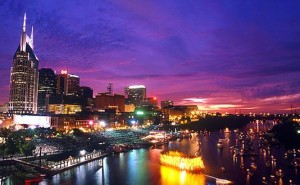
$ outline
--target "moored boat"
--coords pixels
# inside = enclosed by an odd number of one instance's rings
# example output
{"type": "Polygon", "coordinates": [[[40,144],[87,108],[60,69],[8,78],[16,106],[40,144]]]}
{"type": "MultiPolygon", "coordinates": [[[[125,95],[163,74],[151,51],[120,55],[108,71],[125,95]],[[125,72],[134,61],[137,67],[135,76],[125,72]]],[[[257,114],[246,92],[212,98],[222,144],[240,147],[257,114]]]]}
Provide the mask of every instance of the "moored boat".
{"type": "Polygon", "coordinates": [[[219,139],[217,143],[217,147],[219,148],[223,148],[223,140],[221,139],[219,139]]]}
{"type": "Polygon", "coordinates": [[[25,177],[24,182],[25,184],[38,183],[42,181],[45,177],[45,174],[27,174],[25,177]]]}

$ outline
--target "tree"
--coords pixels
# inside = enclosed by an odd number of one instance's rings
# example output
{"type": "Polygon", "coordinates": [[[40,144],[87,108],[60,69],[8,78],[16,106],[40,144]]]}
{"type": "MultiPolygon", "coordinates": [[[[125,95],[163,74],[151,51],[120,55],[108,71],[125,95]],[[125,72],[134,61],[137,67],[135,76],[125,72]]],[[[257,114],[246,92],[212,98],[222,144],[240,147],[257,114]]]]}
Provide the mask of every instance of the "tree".
{"type": "Polygon", "coordinates": [[[21,149],[21,153],[25,155],[26,157],[29,156],[33,155],[33,150],[37,149],[36,148],[36,146],[30,142],[25,143],[24,145],[22,145],[21,149]]]}
{"type": "Polygon", "coordinates": [[[84,132],[81,130],[77,128],[74,128],[73,131],[73,135],[77,137],[80,137],[84,135],[84,132]]]}
{"type": "Polygon", "coordinates": [[[15,141],[12,137],[9,137],[6,142],[6,148],[5,153],[11,156],[16,154],[20,152],[19,148],[17,147],[17,143],[15,141]]]}

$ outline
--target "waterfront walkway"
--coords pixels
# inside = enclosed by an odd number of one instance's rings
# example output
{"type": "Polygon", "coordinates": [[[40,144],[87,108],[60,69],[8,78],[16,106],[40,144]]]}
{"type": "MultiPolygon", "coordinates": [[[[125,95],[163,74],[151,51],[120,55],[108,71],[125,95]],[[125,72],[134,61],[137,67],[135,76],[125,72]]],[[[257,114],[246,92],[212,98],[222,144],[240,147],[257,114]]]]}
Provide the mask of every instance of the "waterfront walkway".
{"type": "Polygon", "coordinates": [[[94,151],[90,153],[85,154],[85,151],[81,153],[81,156],[77,157],[71,157],[71,155],[68,159],[56,162],[51,161],[47,161],[46,163],[41,165],[41,166],[36,164],[27,162],[19,159],[13,159],[14,162],[27,166],[32,167],[39,171],[41,173],[43,173],[47,175],[54,175],[70,169],[96,160],[99,160],[99,164],[102,168],[103,162],[103,158],[109,154],[107,153],[102,153],[102,151],[94,151]]]}

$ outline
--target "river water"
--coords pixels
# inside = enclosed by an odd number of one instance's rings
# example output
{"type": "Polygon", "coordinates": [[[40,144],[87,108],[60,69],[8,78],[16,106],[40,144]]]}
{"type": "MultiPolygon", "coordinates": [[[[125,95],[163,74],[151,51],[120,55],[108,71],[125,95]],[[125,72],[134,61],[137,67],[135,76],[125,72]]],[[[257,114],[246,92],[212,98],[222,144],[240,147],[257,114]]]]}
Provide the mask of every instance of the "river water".
{"type": "MultiPolygon", "coordinates": [[[[282,169],[284,174],[283,178],[278,179],[279,184],[289,184],[289,180],[292,180],[294,184],[299,183],[299,173],[296,168],[288,167],[285,163],[284,156],[285,150],[283,146],[277,147],[273,147],[269,150],[263,151],[263,149],[255,148],[258,154],[257,158],[245,157],[233,157],[233,151],[229,147],[234,145],[236,141],[236,133],[232,131],[230,133],[218,132],[213,132],[206,135],[194,133],[192,138],[179,141],[173,141],[159,148],[139,149],[133,150],[128,152],[115,155],[111,155],[103,159],[103,168],[100,167],[98,160],[72,169],[48,178],[39,183],[41,185],[54,185],[58,184],[69,185],[92,185],[96,184],[119,185],[150,185],[155,184],[168,185],[166,184],[174,185],[178,184],[183,185],[189,184],[193,185],[212,184],[216,184],[216,180],[212,177],[230,180],[234,184],[261,184],[263,175],[269,180],[271,174],[275,174],[275,170],[282,169]],[[164,150],[176,150],[193,155],[197,152],[201,151],[205,166],[204,173],[196,174],[178,170],[164,166],[159,163],[160,152],[164,150]],[[219,138],[229,138],[223,141],[223,148],[219,149],[216,145],[219,138]],[[266,164],[267,161],[271,161],[271,157],[278,159],[268,167],[266,164]],[[256,170],[251,169],[251,163],[256,164],[257,168],[256,170]],[[245,168],[241,169],[241,164],[244,164],[245,168]],[[247,169],[251,170],[251,174],[247,173],[247,169]]],[[[255,135],[254,142],[257,147],[258,135],[255,135]]]]}

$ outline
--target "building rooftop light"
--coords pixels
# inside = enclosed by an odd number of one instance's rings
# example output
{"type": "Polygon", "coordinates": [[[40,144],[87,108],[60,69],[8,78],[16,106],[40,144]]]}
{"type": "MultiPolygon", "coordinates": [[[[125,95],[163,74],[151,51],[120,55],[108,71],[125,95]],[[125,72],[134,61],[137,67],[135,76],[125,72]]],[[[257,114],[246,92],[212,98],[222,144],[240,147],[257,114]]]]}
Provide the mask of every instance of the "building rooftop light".
{"type": "Polygon", "coordinates": [[[128,87],[130,88],[128,89],[134,89],[141,88],[145,88],[145,86],[143,85],[133,85],[128,87]]]}

